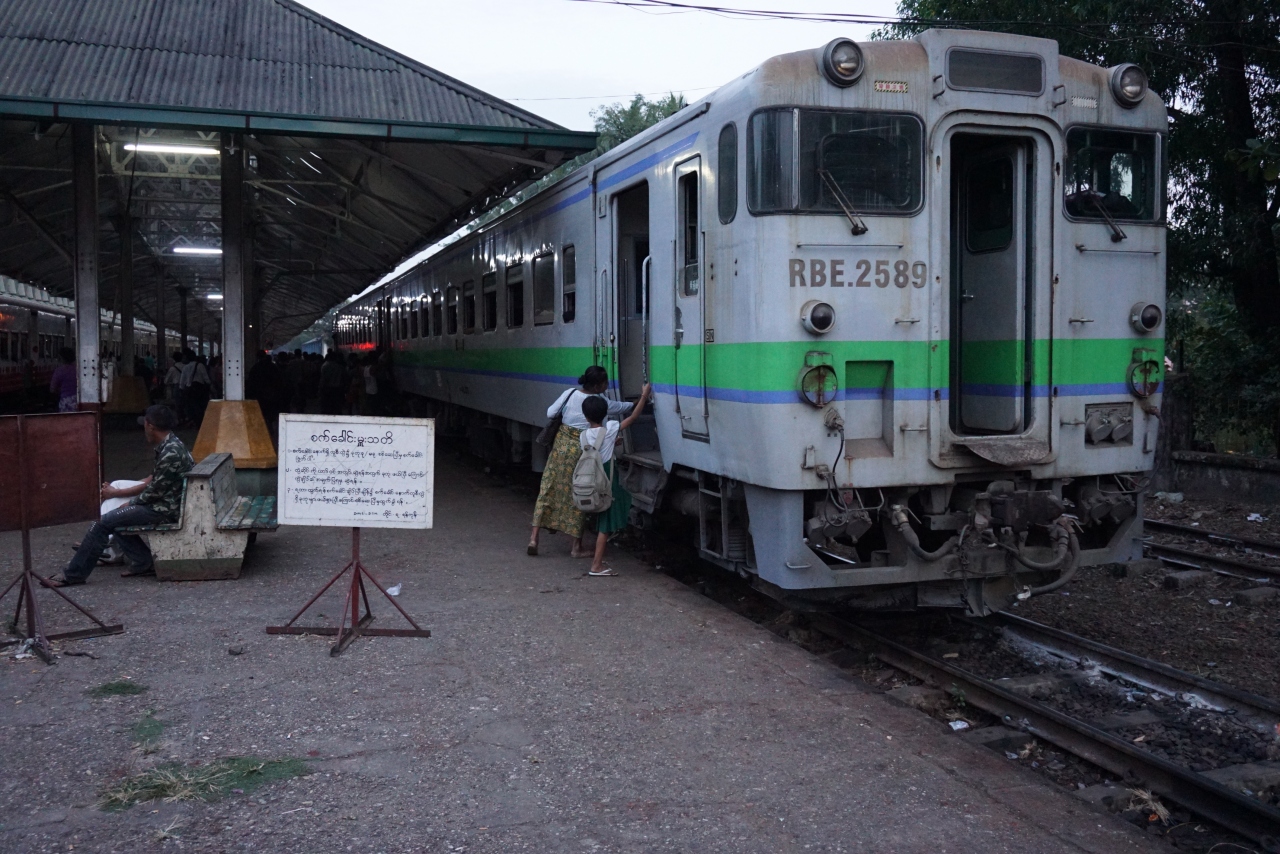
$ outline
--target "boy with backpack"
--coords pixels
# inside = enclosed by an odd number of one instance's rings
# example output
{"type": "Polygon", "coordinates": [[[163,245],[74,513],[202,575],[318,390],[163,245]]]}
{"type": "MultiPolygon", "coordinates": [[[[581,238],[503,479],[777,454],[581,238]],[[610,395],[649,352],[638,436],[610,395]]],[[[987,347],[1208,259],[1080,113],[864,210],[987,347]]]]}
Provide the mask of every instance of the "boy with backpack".
{"type": "Polygon", "coordinates": [[[612,569],[604,566],[603,561],[608,535],[626,529],[632,498],[614,476],[614,449],[621,430],[630,426],[643,411],[651,391],[650,386],[645,383],[637,403],[622,421],[605,421],[608,414],[608,402],[600,396],[588,396],[582,403],[583,415],[590,425],[579,437],[583,452],[575,468],[572,483],[574,503],[581,512],[594,514],[597,537],[592,563],[588,575],[597,577],[617,575],[612,569]]]}

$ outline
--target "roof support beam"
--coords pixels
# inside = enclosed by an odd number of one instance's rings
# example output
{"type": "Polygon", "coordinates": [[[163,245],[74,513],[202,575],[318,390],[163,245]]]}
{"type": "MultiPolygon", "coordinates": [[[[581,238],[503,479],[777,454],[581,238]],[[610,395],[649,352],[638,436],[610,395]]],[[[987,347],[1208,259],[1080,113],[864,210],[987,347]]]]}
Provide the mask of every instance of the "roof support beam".
{"type": "Polygon", "coordinates": [[[224,373],[224,399],[228,401],[244,401],[245,358],[246,354],[244,329],[245,317],[245,268],[243,250],[244,234],[243,151],[236,134],[222,134],[222,224],[223,308],[222,341],[224,373]]]}
{"type": "Polygon", "coordinates": [[[75,218],[75,256],[74,263],[75,309],[77,325],[78,377],[78,398],[81,409],[100,409],[99,350],[100,320],[98,286],[98,164],[95,125],[75,122],[72,127],[73,186],[75,218]]]}
{"type": "Polygon", "coordinates": [[[130,377],[134,375],[134,318],[132,221],[126,212],[118,221],[120,236],[117,304],[121,313],[121,350],[119,372],[121,376],[130,377]]]}
{"type": "Polygon", "coordinates": [[[71,267],[75,266],[72,256],[55,236],[44,226],[19,198],[6,188],[0,188],[0,196],[6,199],[14,208],[67,263],[71,267]]]}

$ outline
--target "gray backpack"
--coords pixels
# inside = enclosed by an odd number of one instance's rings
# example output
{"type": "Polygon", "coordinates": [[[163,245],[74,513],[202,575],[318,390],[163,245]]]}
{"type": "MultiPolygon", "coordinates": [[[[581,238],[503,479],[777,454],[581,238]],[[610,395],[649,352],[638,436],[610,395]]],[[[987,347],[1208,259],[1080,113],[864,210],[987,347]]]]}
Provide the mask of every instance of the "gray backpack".
{"type": "MultiPolygon", "coordinates": [[[[611,477],[606,473],[599,449],[590,443],[582,451],[580,458],[575,467],[571,481],[573,502],[576,509],[584,513],[600,513],[606,511],[613,503],[611,477]]],[[[603,428],[599,428],[607,438],[607,432],[603,428]]]]}

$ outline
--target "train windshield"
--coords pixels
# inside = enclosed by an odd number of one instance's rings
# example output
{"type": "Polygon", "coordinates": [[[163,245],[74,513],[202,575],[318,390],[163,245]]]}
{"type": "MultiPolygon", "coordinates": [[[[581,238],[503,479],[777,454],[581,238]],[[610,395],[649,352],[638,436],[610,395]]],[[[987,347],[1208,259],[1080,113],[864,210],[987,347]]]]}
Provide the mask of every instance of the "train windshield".
{"type": "Polygon", "coordinates": [[[846,208],[861,214],[909,214],[918,210],[921,202],[923,127],[917,118],[907,114],[866,111],[845,111],[786,109],[761,112],[751,118],[748,139],[750,209],[756,213],[793,211],[841,213],[846,208]]]}
{"type": "Polygon", "coordinates": [[[1066,210],[1070,216],[1081,219],[1117,219],[1147,221],[1156,220],[1158,213],[1156,185],[1158,175],[1155,134],[1084,128],[1073,128],[1067,132],[1068,168],[1064,184],[1066,210]]]}

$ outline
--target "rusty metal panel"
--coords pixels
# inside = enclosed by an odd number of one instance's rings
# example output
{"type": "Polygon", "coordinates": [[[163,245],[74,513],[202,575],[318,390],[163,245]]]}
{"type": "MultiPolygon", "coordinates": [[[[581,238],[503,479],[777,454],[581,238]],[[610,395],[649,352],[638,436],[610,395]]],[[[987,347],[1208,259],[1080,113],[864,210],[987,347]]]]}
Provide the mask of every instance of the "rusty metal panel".
{"type": "Polygon", "coordinates": [[[26,527],[33,528],[98,519],[100,511],[99,421],[95,411],[0,417],[0,532],[21,529],[25,519],[26,527]],[[24,490],[19,463],[19,447],[23,450],[27,477],[24,490]]]}

